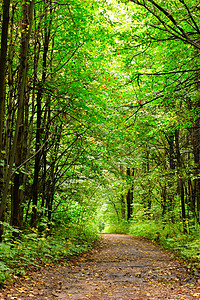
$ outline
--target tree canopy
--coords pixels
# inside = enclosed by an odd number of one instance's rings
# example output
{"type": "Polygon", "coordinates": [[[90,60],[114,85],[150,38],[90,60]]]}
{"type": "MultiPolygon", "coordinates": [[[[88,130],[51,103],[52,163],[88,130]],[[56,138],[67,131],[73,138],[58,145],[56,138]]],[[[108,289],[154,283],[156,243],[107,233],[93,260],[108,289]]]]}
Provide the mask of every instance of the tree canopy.
{"type": "MultiPolygon", "coordinates": [[[[199,231],[200,215],[200,77],[199,56],[200,45],[199,0],[177,0],[173,1],[153,0],[132,0],[122,1],[112,0],[46,1],[22,0],[18,2],[3,0],[1,4],[0,91],[0,233],[1,243],[5,240],[5,228],[12,228],[12,239],[20,238],[21,234],[35,229],[39,235],[46,230],[55,233],[59,227],[74,226],[91,222],[101,230],[132,230],[134,234],[138,223],[159,224],[164,239],[174,232],[178,232],[195,237],[199,231]]],[[[152,237],[156,236],[152,228],[152,237]]]]}

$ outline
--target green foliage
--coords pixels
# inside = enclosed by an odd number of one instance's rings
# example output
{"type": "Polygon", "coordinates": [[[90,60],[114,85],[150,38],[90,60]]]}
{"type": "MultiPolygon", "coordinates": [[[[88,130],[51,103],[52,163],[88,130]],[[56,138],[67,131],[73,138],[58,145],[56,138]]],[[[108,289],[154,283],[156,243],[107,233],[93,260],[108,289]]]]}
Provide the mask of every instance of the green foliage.
{"type": "Polygon", "coordinates": [[[0,267],[0,285],[2,286],[7,279],[12,279],[12,275],[24,275],[28,270],[38,268],[42,265],[48,265],[57,263],[61,261],[66,263],[70,256],[79,255],[90,250],[95,242],[100,238],[96,230],[95,225],[91,222],[86,224],[70,224],[70,230],[69,225],[65,224],[59,228],[59,234],[56,235],[56,232],[50,234],[48,227],[43,228],[43,232],[37,229],[32,229],[31,232],[23,233],[20,238],[13,238],[13,229],[9,226],[4,236],[4,242],[0,244],[0,256],[1,262],[0,267]],[[67,237],[65,236],[67,231],[67,237]]]}
{"type": "Polygon", "coordinates": [[[128,234],[129,230],[129,226],[128,222],[121,220],[120,222],[116,222],[116,223],[111,221],[106,225],[103,231],[105,233],[115,233],[124,234],[128,234]]]}
{"type": "Polygon", "coordinates": [[[200,241],[200,226],[197,226],[195,230],[191,230],[187,233],[182,232],[180,225],[183,224],[177,223],[173,224],[169,222],[167,223],[161,219],[156,221],[151,219],[151,220],[144,218],[143,219],[137,218],[131,222],[129,230],[129,234],[139,236],[144,236],[158,243],[167,249],[172,251],[182,258],[192,261],[196,262],[196,265],[199,265],[200,259],[199,251],[200,241]]]}
{"type": "MultiPolygon", "coordinates": [[[[4,262],[0,261],[0,271],[1,269],[0,274],[0,288],[3,287],[5,281],[12,273],[12,269],[7,266],[4,262]]],[[[3,244],[1,248],[0,250],[4,249],[3,248],[3,244]]]]}

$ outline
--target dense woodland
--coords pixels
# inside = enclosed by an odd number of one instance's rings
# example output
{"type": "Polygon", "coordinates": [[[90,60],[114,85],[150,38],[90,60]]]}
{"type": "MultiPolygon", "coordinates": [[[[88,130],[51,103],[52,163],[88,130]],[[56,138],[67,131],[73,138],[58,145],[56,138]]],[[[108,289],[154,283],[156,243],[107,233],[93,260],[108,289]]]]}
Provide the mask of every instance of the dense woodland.
{"type": "Polygon", "coordinates": [[[1,36],[0,69],[0,252],[3,273],[0,278],[3,282],[13,266],[35,264],[36,259],[32,252],[49,259],[59,259],[70,253],[78,253],[98,237],[98,231],[123,232],[148,236],[198,261],[200,244],[199,234],[200,214],[200,16],[200,4],[198,0],[135,0],[126,1],[104,0],[70,0],[18,1],[2,0],[0,4],[0,28],[1,36]],[[18,261],[20,255],[24,258],[23,263],[18,261]]]}

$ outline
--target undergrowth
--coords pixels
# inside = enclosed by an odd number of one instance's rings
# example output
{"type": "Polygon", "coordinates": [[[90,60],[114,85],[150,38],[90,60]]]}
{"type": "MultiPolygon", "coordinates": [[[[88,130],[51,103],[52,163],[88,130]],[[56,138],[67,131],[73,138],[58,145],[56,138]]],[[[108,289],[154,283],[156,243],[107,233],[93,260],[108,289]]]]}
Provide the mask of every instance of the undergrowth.
{"type": "Polygon", "coordinates": [[[162,247],[171,251],[176,255],[181,258],[191,262],[194,267],[200,272],[200,225],[198,225],[197,221],[193,219],[186,219],[184,223],[180,217],[178,217],[179,214],[173,216],[173,219],[169,214],[162,218],[158,211],[156,216],[156,212],[145,214],[143,208],[142,210],[140,205],[138,210],[134,211],[133,218],[129,221],[124,220],[120,220],[116,217],[107,218],[107,224],[105,221],[105,227],[103,232],[108,233],[117,233],[128,234],[136,236],[142,236],[159,243],[162,247]]]}
{"type": "Polygon", "coordinates": [[[96,230],[91,225],[81,224],[70,224],[61,226],[58,231],[56,227],[53,231],[49,231],[48,227],[44,228],[42,232],[38,228],[29,230],[25,234],[4,223],[6,228],[2,243],[0,243],[0,287],[2,287],[8,279],[12,279],[13,276],[21,276],[26,274],[26,272],[32,268],[37,269],[43,265],[49,265],[57,263],[61,261],[66,261],[66,264],[70,256],[78,255],[91,249],[95,241],[99,240],[99,236],[96,230]]]}
{"type": "Polygon", "coordinates": [[[143,236],[155,241],[161,245],[164,248],[174,252],[178,256],[187,260],[194,263],[195,268],[200,269],[200,229],[199,225],[193,226],[187,226],[187,227],[184,233],[181,222],[174,223],[168,222],[159,222],[159,221],[143,219],[144,220],[135,220],[133,219],[130,225],[129,230],[129,234],[137,236],[143,236]]]}
{"type": "Polygon", "coordinates": [[[114,233],[123,234],[127,234],[129,230],[129,223],[126,221],[122,220],[121,222],[113,222],[106,224],[106,225],[103,231],[105,233],[114,233]]]}

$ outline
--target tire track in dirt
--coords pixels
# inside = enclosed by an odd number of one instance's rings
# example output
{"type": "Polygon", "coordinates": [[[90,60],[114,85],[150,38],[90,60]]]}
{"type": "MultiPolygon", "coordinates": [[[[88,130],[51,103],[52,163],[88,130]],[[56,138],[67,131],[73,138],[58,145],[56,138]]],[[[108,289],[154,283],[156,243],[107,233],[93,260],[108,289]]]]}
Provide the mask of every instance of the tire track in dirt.
{"type": "Polygon", "coordinates": [[[188,273],[186,265],[184,262],[174,259],[172,253],[160,250],[159,246],[144,238],[136,237],[120,234],[102,234],[103,239],[99,247],[91,252],[66,265],[55,266],[42,268],[39,272],[32,273],[24,280],[20,280],[9,286],[0,293],[0,300],[8,300],[12,299],[23,300],[31,299],[44,300],[51,300],[55,299],[64,300],[85,300],[116,299],[121,300],[128,299],[132,300],[139,299],[200,299],[200,281],[188,273]]]}

